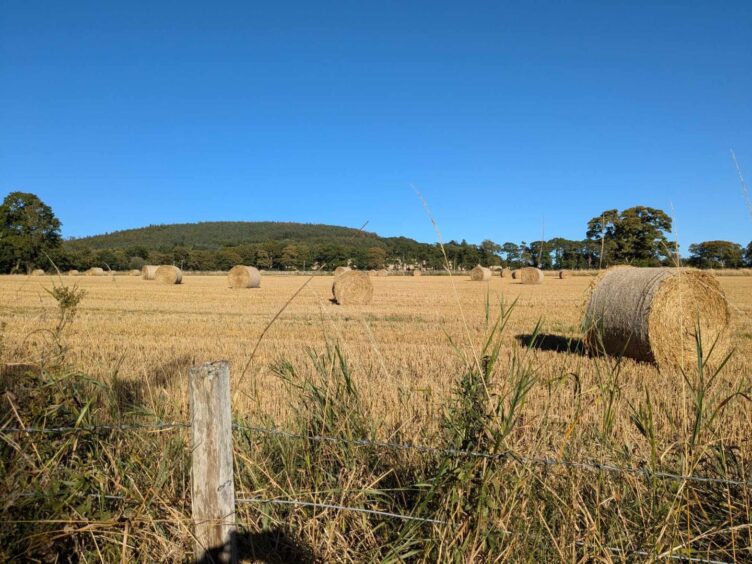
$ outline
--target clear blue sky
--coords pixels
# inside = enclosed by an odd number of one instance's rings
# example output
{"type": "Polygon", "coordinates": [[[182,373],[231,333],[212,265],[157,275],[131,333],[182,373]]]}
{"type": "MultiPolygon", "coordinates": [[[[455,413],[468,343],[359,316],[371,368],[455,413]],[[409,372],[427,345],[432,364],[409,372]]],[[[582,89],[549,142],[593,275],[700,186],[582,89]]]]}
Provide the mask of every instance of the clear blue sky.
{"type": "Polygon", "coordinates": [[[681,246],[708,239],[727,239],[745,244],[752,239],[752,222],[728,151],[733,147],[748,179],[752,179],[752,1],[431,2],[134,2],[48,2],[3,0],[0,9],[0,196],[13,189],[34,192],[50,204],[62,221],[64,236],[79,236],[150,224],[210,220],[284,220],[359,226],[369,219],[368,230],[433,242],[434,232],[411,185],[425,194],[446,239],[514,241],[539,239],[544,216],[546,236],[584,237],[586,221],[603,210],[642,204],[662,208],[675,216],[681,246]]]}

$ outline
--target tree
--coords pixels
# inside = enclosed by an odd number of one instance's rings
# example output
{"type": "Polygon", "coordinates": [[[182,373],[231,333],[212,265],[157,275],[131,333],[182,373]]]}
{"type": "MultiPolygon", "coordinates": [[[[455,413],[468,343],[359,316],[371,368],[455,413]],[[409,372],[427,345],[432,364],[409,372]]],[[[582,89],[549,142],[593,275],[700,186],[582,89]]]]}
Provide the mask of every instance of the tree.
{"type": "Polygon", "coordinates": [[[281,264],[284,268],[293,268],[298,266],[298,261],[299,253],[298,249],[296,245],[288,245],[283,248],[281,256],[279,260],[281,264]]]}
{"type": "Polygon", "coordinates": [[[747,246],[745,252],[745,258],[746,266],[751,267],[752,267],[752,240],[747,246]]]}
{"type": "Polygon", "coordinates": [[[740,244],[727,241],[720,241],[709,241],[690,245],[689,250],[690,254],[689,263],[693,266],[701,268],[740,268],[743,264],[743,250],[740,244]]]}
{"type": "Polygon", "coordinates": [[[6,271],[23,267],[28,271],[35,267],[49,266],[45,253],[53,252],[61,246],[61,223],[55,216],[51,208],[34,194],[21,192],[12,192],[4,200],[0,208],[0,271],[6,271]]]}
{"type": "Polygon", "coordinates": [[[487,266],[494,265],[499,265],[501,261],[499,255],[502,251],[502,246],[490,240],[485,240],[480,243],[479,250],[481,258],[481,263],[487,266]]]}
{"type": "Polygon", "coordinates": [[[511,242],[507,242],[502,245],[501,251],[505,256],[506,266],[511,267],[515,267],[519,266],[520,254],[520,250],[518,245],[511,242]]]}
{"type": "Polygon", "coordinates": [[[672,227],[672,220],[666,213],[658,209],[642,206],[637,206],[620,212],[616,210],[608,210],[589,221],[586,235],[589,240],[598,240],[602,249],[599,259],[601,266],[617,263],[630,263],[643,266],[656,265],[670,261],[676,252],[675,244],[668,241],[666,234],[670,232],[672,227]]]}
{"type": "Polygon", "coordinates": [[[379,269],[383,268],[386,262],[387,255],[385,250],[380,247],[370,247],[367,252],[367,267],[371,269],[379,269]]]}

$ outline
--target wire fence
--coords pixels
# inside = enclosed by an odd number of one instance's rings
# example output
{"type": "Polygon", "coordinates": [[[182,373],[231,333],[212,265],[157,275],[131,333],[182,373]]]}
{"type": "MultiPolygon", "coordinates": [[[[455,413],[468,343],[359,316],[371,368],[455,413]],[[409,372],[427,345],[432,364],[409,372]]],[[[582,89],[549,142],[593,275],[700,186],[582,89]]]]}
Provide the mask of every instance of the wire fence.
{"type": "MultiPolygon", "coordinates": [[[[365,439],[348,439],[340,437],[294,433],[283,429],[248,425],[235,422],[232,429],[288,438],[292,440],[333,443],[365,448],[375,448],[399,451],[409,451],[451,457],[467,457],[480,458],[496,461],[509,461],[524,465],[535,465],[553,467],[558,466],[592,471],[625,474],[639,476],[648,479],[671,480],[679,482],[691,482],[743,487],[752,487],[752,480],[742,480],[685,474],[654,470],[638,466],[623,466],[597,461],[583,461],[525,456],[510,450],[494,453],[435,447],[420,444],[398,443],[365,439]]],[[[174,422],[160,422],[152,424],[90,425],[54,427],[8,427],[0,428],[0,433],[27,433],[58,434],[78,432],[92,432],[161,431],[190,428],[190,423],[174,422]]]]}
{"type": "MultiPolygon", "coordinates": [[[[650,470],[646,468],[614,465],[595,461],[577,461],[523,456],[511,451],[494,453],[435,447],[426,445],[388,442],[365,439],[348,439],[340,437],[294,433],[281,429],[234,423],[233,430],[276,436],[298,441],[323,442],[357,447],[419,452],[420,453],[453,457],[468,457],[481,458],[493,461],[507,461],[525,465],[556,466],[634,475],[646,478],[704,483],[732,486],[752,487],[752,481],[736,480],[650,470]]],[[[234,500],[239,505],[272,505],[340,511],[432,525],[449,525],[447,521],[368,508],[287,498],[238,497],[234,500]]],[[[139,431],[156,432],[189,429],[192,425],[182,422],[158,422],[149,424],[87,425],[48,427],[0,427],[0,437],[4,434],[43,434],[135,432],[139,431]]],[[[727,564],[726,561],[667,553],[659,555],[638,549],[631,550],[601,545],[601,549],[624,558],[653,558],[657,556],[665,560],[689,562],[704,564],[727,564]]],[[[88,494],[79,493],[78,496],[116,501],[137,501],[124,496],[100,492],[88,494]]],[[[38,495],[33,493],[15,493],[14,497],[32,497],[38,495]]],[[[585,543],[577,542],[578,546],[586,548],[585,543]]],[[[515,534],[509,531],[502,531],[508,534],[515,534]]]]}

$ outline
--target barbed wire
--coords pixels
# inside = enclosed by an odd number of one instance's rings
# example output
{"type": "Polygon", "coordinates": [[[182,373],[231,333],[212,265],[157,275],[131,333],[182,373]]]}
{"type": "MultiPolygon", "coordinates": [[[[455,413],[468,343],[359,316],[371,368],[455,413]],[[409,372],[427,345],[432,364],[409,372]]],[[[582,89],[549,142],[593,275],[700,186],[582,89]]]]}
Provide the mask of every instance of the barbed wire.
{"type": "Polygon", "coordinates": [[[352,446],[385,448],[393,450],[412,451],[461,457],[472,457],[500,461],[510,460],[523,464],[532,464],[548,466],[561,466],[591,470],[630,474],[668,480],[697,482],[752,487],[752,481],[737,480],[671,473],[663,471],[653,471],[647,468],[633,467],[625,467],[594,461],[575,461],[532,457],[520,455],[512,451],[493,453],[455,449],[447,449],[422,445],[417,445],[376,441],[364,439],[347,439],[322,435],[308,435],[292,433],[281,429],[249,426],[240,424],[233,424],[233,429],[253,431],[261,433],[275,435],[297,440],[304,440],[318,442],[327,442],[347,444],[352,446]]]}
{"type": "Polygon", "coordinates": [[[96,425],[65,426],[57,427],[0,427],[0,434],[5,433],[30,433],[53,434],[61,434],[71,432],[95,432],[102,431],[106,432],[119,431],[146,430],[167,430],[183,428],[190,428],[190,424],[186,423],[166,422],[161,423],[149,424],[96,425]]]}
{"type": "MultiPolygon", "coordinates": [[[[234,423],[233,429],[283,437],[295,440],[333,443],[365,448],[372,447],[400,451],[411,451],[444,456],[480,458],[495,461],[512,461],[524,465],[557,466],[595,471],[626,474],[658,479],[685,482],[705,483],[744,487],[752,487],[752,481],[710,477],[661,471],[654,471],[644,467],[622,466],[594,461],[581,461],[525,456],[510,450],[498,453],[435,447],[417,444],[388,442],[365,439],[351,439],[322,435],[311,435],[295,433],[277,428],[271,428],[234,423]]],[[[161,422],[153,424],[88,425],[51,427],[8,427],[0,428],[0,434],[9,433],[24,433],[57,434],[82,432],[160,431],[191,428],[190,423],[174,422],[161,422]]]]}
{"type": "Polygon", "coordinates": [[[358,508],[340,505],[281,498],[236,498],[236,504],[262,504],[267,503],[272,504],[301,506],[322,509],[328,509],[353,512],[385,517],[394,518],[402,520],[428,523],[435,524],[447,524],[447,522],[435,519],[424,518],[378,510],[363,508],[358,508]]]}
{"type": "MultiPolygon", "coordinates": [[[[296,499],[282,498],[240,497],[235,499],[236,505],[267,504],[282,505],[351,512],[375,516],[436,525],[448,525],[452,523],[438,519],[426,518],[380,510],[336,504],[306,501],[296,499]]],[[[706,559],[686,555],[670,554],[662,554],[660,558],[673,561],[690,562],[701,564],[731,564],[725,561],[706,559]]],[[[647,558],[655,557],[655,554],[641,549],[629,550],[603,545],[602,549],[612,553],[629,557],[639,556],[647,558]]],[[[91,498],[124,501],[137,501],[121,495],[106,494],[101,492],[86,494],[77,492],[76,497],[86,497],[91,498]]],[[[37,493],[26,492],[17,494],[13,497],[37,497],[37,493]]],[[[582,541],[574,543],[581,548],[587,548],[586,544],[582,541]]],[[[504,530],[504,534],[515,535],[513,531],[504,530]]]]}

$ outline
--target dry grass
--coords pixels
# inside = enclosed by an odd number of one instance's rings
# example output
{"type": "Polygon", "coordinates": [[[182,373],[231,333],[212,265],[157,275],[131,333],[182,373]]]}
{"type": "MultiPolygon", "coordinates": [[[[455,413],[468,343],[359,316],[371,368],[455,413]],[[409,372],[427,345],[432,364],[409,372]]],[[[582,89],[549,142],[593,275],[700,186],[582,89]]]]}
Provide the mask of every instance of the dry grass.
{"type": "MultiPolygon", "coordinates": [[[[557,282],[555,289],[544,286],[524,286],[517,281],[495,277],[489,283],[475,284],[464,278],[455,282],[472,341],[468,344],[449,277],[372,277],[374,292],[371,305],[339,308],[330,303],[332,277],[314,278],[278,318],[261,343],[248,376],[235,390],[237,415],[269,414],[281,425],[288,414],[285,403],[277,400],[285,391],[269,366],[283,357],[294,364],[306,364],[308,347],[320,349],[329,341],[339,340],[354,370],[364,397],[387,429],[410,422],[406,429],[435,428],[436,410],[463,369],[464,361],[449,344],[448,336],[463,349],[479,350],[487,330],[486,303],[518,301],[503,338],[502,355],[509,355],[541,319],[546,342],[535,352],[540,379],[547,380],[576,372],[584,390],[597,385],[600,360],[546,349],[566,348],[566,339],[578,339],[583,295],[591,281],[588,277],[573,277],[557,282]]],[[[190,276],[179,286],[159,286],[132,278],[80,278],[77,283],[87,294],[68,339],[72,363],[82,372],[105,379],[115,372],[129,380],[152,381],[162,367],[186,359],[198,363],[220,359],[229,359],[233,373],[239,374],[248,359],[249,351],[266,325],[302,283],[304,277],[268,275],[268,283],[252,293],[231,292],[223,278],[190,276]]],[[[0,285],[1,320],[5,322],[5,360],[13,362],[34,362],[41,339],[27,336],[54,323],[55,304],[44,291],[51,283],[26,277],[1,276],[0,285]]],[[[740,277],[719,280],[732,305],[732,331],[738,350],[724,373],[731,382],[752,369],[752,279],[740,277]]],[[[678,409],[676,390],[682,387],[681,374],[661,373],[653,365],[623,360],[620,383],[625,400],[633,401],[643,396],[643,383],[650,383],[653,393],[678,409]]],[[[175,416],[187,415],[186,374],[174,374],[172,385],[160,391],[175,401],[175,416]]],[[[568,397],[554,398],[552,406],[564,422],[573,408],[568,397]]],[[[628,413],[623,413],[620,426],[629,439],[628,413]]],[[[596,423],[587,415],[577,422],[579,428],[596,423]]],[[[732,428],[750,424],[748,418],[735,418],[732,428]]],[[[532,400],[528,405],[534,413],[543,405],[532,400]]]]}
{"type": "MultiPolygon", "coordinates": [[[[601,460],[619,465],[648,465],[694,474],[702,469],[691,462],[731,446],[746,465],[752,451],[752,405],[745,401],[729,401],[714,420],[701,424],[701,437],[692,421],[695,378],[626,359],[590,358],[580,353],[579,330],[583,294],[592,279],[572,276],[549,286],[531,286],[499,276],[483,284],[446,277],[376,277],[371,305],[340,308],[330,303],[332,277],[315,277],[280,314],[261,342],[245,377],[240,376],[258,337],[304,281],[304,277],[268,275],[262,288],[252,292],[232,292],[221,277],[186,276],[182,285],[162,286],[129,277],[77,279],[86,296],[63,339],[68,364],[98,380],[117,383],[124,399],[140,401],[164,420],[188,420],[187,365],[221,359],[230,360],[233,376],[234,416],[247,422],[300,429],[302,418],[316,415],[317,405],[300,399],[301,393],[290,381],[316,382],[318,373],[334,374],[339,363],[312,363],[309,348],[321,353],[337,342],[358,396],[347,400],[335,389],[326,407],[364,418],[308,422],[311,431],[446,445],[447,422],[488,410],[503,432],[503,445],[524,456],[601,460]],[[491,371],[494,386],[485,406],[475,402],[447,417],[446,406],[457,401],[457,389],[471,398],[478,394],[477,381],[466,380],[493,329],[501,301],[516,303],[499,337],[498,359],[491,371]],[[512,409],[510,391],[525,388],[524,399],[512,409]],[[527,349],[540,321],[536,345],[527,349]]],[[[749,490],[727,508],[722,499],[711,502],[727,522],[706,507],[695,515],[689,508],[709,497],[686,488],[666,491],[635,478],[618,479],[586,471],[467,468],[459,462],[435,478],[443,489],[434,509],[440,519],[474,521],[466,533],[485,530],[479,512],[469,511],[454,494],[483,484],[481,500],[494,499],[499,503],[485,508],[494,516],[494,529],[517,528],[521,541],[483,537],[482,542],[440,527],[431,534],[437,544],[418,550],[419,559],[479,558],[520,559],[534,547],[539,557],[572,560],[596,554],[606,561],[619,559],[601,545],[627,533],[630,545],[644,529],[652,532],[642,546],[664,547],[719,526],[726,548],[748,558],[751,543],[749,490]],[[448,477],[466,475],[474,476],[471,486],[448,477]],[[702,524],[689,526],[690,515],[702,524]]],[[[307,472],[326,472],[328,487],[385,488],[423,479],[437,466],[408,454],[376,457],[326,448],[301,456],[271,439],[259,445],[244,436],[238,445],[238,491],[248,495],[305,497],[307,472]]],[[[0,280],[3,362],[45,364],[49,337],[59,323],[55,301],[48,294],[50,279],[2,276],[0,280]]],[[[357,560],[363,553],[382,560],[386,539],[371,521],[349,515],[273,510],[272,522],[282,519],[324,560],[357,560]]],[[[719,279],[732,305],[732,332],[737,352],[712,383],[719,402],[748,380],[752,363],[752,277],[719,279]]],[[[359,496],[329,491],[317,500],[359,505],[359,496]]],[[[493,449],[492,439],[477,437],[455,443],[460,448],[493,449]]],[[[241,518],[259,524],[258,508],[242,509],[241,518]]],[[[401,529],[392,533],[403,543],[412,538],[413,530],[401,529]]],[[[178,546],[190,546],[187,528],[181,525],[178,546]]],[[[184,507],[168,517],[176,523],[188,518],[184,507]]],[[[173,473],[168,480],[174,490],[187,479],[173,473]]]]}

